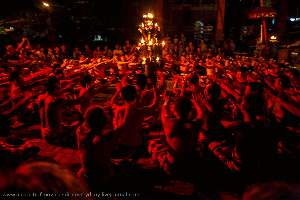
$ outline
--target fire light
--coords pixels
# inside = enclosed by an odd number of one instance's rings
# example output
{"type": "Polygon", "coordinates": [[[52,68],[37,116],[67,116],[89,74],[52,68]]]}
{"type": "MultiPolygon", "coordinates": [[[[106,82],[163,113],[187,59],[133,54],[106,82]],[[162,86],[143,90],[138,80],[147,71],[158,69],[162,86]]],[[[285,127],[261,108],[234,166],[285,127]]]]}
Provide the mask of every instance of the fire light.
{"type": "Polygon", "coordinates": [[[42,5],[45,7],[50,7],[50,4],[47,2],[42,2],[42,5]]]}
{"type": "Polygon", "coordinates": [[[142,64],[146,64],[146,58],[144,56],[142,59],[142,64]]]}
{"type": "Polygon", "coordinates": [[[271,37],[270,35],[270,42],[277,42],[278,40],[277,36],[276,35],[272,35],[271,37]]]}
{"type": "Polygon", "coordinates": [[[142,62],[144,65],[148,61],[156,61],[158,62],[161,56],[163,43],[159,40],[159,35],[160,29],[159,25],[151,12],[143,15],[143,20],[138,29],[142,36],[138,45],[137,49],[142,57],[142,62]]]}
{"type": "Polygon", "coordinates": [[[153,19],[154,17],[154,15],[152,13],[148,13],[147,17],[148,15],[148,18],[153,19]]]}

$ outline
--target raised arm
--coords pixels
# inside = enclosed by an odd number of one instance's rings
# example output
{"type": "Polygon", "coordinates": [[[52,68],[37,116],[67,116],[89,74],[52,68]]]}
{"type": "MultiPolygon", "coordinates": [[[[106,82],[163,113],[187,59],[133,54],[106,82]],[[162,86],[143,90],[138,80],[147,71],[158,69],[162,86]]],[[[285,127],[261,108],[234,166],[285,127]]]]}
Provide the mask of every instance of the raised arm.
{"type": "Polygon", "coordinates": [[[154,107],[156,105],[157,101],[157,92],[155,88],[153,86],[153,98],[151,104],[147,106],[145,106],[146,109],[150,109],[154,107]]]}
{"type": "Polygon", "coordinates": [[[112,105],[114,105],[117,97],[119,96],[120,92],[118,89],[112,97],[110,103],[112,105]]]}
{"type": "Polygon", "coordinates": [[[198,103],[197,99],[195,95],[193,95],[192,100],[193,105],[195,108],[197,113],[196,116],[196,120],[200,120],[203,119],[203,112],[199,104],[198,103]]]}
{"type": "Polygon", "coordinates": [[[182,82],[180,93],[180,96],[183,96],[185,91],[186,91],[186,87],[185,89],[186,85],[186,77],[185,77],[182,82]]]}
{"type": "Polygon", "coordinates": [[[171,123],[169,119],[168,120],[167,106],[169,102],[169,97],[165,95],[164,96],[164,102],[161,109],[161,120],[164,132],[167,135],[169,135],[170,131],[171,133],[170,126],[171,128],[171,123]]]}
{"type": "Polygon", "coordinates": [[[30,46],[30,44],[29,40],[25,37],[23,37],[22,40],[18,45],[16,49],[17,52],[21,52],[20,51],[24,46],[27,41],[28,46],[30,46]]]}
{"type": "Polygon", "coordinates": [[[60,90],[56,93],[61,94],[73,88],[75,84],[76,83],[71,82],[70,83],[65,86],[65,87],[60,89],[60,90]]]}
{"type": "Polygon", "coordinates": [[[243,116],[243,122],[246,124],[250,124],[251,122],[251,118],[248,112],[246,111],[244,102],[243,101],[241,105],[237,104],[238,108],[239,108],[243,116]]]}
{"type": "Polygon", "coordinates": [[[222,82],[219,82],[220,87],[225,91],[232,96],[233,96],[238,102],[241,98],[240,94],[237,93],[239,92],[237,92],[229,87],[229,86],[222,82]]]}
{"type": "Polygon", "coordinates": [[[272,93],[276,93],[274,92],[276,91],[273,85],[270,80],[266,79],[267,78],[262,78],[262,82],[267,89],[269,89],[272,93]]]}
{"type": "Polygon", "coordinates": [[[176,91],[179,79],[179,76],[175,76],[173,80],[173,92],[176,93],[176,91]]]}
{"type": "Polygon", "coordinates": [[[293,114],[294,116],[299,117],[300,117],[300,110],[299,108],[295,106],[290,103],[284,101],[280,98],[279,97],[275,97],[275,101],[278,103],[285,109],[289,112],[293,114]]]}

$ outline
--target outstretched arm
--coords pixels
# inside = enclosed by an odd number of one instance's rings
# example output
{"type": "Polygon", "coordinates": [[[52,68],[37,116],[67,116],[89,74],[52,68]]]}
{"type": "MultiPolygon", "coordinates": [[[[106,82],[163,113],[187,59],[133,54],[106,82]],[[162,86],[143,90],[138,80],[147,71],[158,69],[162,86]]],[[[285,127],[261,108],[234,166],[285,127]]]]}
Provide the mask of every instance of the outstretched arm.
{"type": "Polygon", "coordinates": [[[232,89],[227,85],[221,82],[219,82],[220,87],[225,91],[232,96],[238,101],[241,99],[240,93],[239,95],[235,90],[232,89]]]}
{"type": "Polygon", "coordinates": [[[10,109],[4,112],[3,114],[9,118],[11,117],[18,112],[20,108],[24,105],[32,98],[32,94],[28,92],[29,93],[25,93],[25,97],[16,104],[10,109]]]}
{"type": "Polygon", "coordinates": [[[276,101],[277,102],[284,108],[289,112],[297,117],[300,117],[300,109],[297,107],[289,103],[284,101],[278,97],[274,97],[277,99],[275,99],[276,101]]]}

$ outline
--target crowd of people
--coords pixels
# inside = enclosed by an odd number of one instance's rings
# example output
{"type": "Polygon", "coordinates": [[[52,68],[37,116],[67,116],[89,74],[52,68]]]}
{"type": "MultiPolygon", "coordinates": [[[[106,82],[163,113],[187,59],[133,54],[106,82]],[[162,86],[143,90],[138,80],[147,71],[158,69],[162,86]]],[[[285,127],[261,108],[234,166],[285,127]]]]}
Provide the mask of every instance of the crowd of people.
{"type": "MultiPolygon", "coordinates": [[[[81,166],[76,175],[79,180],[83,180],[91,191],[110,190],[122,174],[112,159],[121,157],[125,161],[135,165],[140,158],[149,158],[156,167],[166,176],[190,181],[205,188],[209,185],[213,188],[233,181],[235,188],[259,182],[279,180],[299,180],[299,159],[300,147],[299,71],[285,63],[279,63],[274,59],[267,59],[234,55],[234,43],[230,40],[225,42],[224,47],[216,49],[202,41],[196,45],[183,39],[167,39],[162,52],[162,59],[158,62],[148,62],[141,64],[143,60],[134,46],[127,40],[123,46],[117,44],[112,51],[108,47],[91,49],[87,44],[83,49],[75,47],[72,52],[64,45],[47,48],[31,44],[25,36],[16,47],[8,45],[1,61],[0,75],[0,125],[1,143],[0,150],[5,156],[1,157],[3,170],[15,164],[15,160],[24,162],[19,155],[30,152],[33,158],[33,151],[28,149],[21,152],[5,147],[12,139],[16,142],[20,128],[39,124],[39,137],[50,144],[76,149],[81,160],[81,166]],[[99,98],[100,94],[106,94],[107,98],[99,98]]],[[[38,163],[36,168],[41,167],[48,169],[53,167],[38,163]]],[[[243,199],[256,199],[255,195],[249,194],[243,199]]],[[[18,176],[25,170],[16,169],[18,176]]],[[[21,186],[9,186],[15,189],[21,186]]],[[[21,188],[26,191],[31,189],[21,188]]]]}

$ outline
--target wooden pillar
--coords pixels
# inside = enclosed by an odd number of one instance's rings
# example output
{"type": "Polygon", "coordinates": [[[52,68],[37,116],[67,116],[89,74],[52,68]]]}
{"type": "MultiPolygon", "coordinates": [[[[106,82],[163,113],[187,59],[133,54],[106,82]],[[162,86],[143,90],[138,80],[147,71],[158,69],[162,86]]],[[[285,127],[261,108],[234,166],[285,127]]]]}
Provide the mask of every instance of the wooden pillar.
{"type": "Polygon", "coordinates": [[[215,38],[216,42],[222,42],[224,39],[224,26],[225,10],[225,6],[226,0],[217,0],[217,16],[216,27],[215,38]]]}
{"type": "MultiPolygon", "coordinates": [[[[267,29],[266,18],[262,18],[261,23],[261,30],[262,28],[261,33],[262,35],[261,36],[262,42],[265,46],[267,48],[269,38],[268,37],[267,29]]],[[[263,7],[261,8],[265,7],[265,3],[264,0],[260,0],[260,7],[263,7]]]]}
{"type": "Polygon", "coordinates": [[[269,40],[267,30],[266,19],[264,18],[262,18],[262,22],[263,32],[263,42],[267,48],[268,42],[268,38],[269,40]]]}

